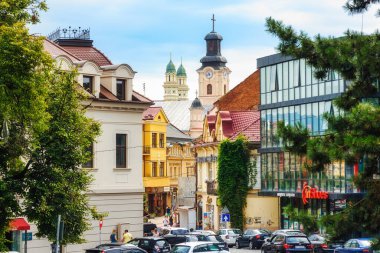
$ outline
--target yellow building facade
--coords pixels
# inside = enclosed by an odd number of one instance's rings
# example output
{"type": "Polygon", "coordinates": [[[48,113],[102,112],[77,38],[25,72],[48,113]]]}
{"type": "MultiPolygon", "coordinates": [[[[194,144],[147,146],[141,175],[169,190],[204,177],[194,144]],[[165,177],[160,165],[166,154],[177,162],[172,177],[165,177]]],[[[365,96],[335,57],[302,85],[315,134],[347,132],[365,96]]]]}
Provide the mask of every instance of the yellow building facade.
{"type": "Polygon", "coordinates": [[[147,212],[150,214],[154,213],[156,215],[160,216],[164,215],[167,206],[171,206],[170,187],[170,178],[167,172],[166,155],[166,142],[167,126],[169,121],[161,107],[149,107],[143,114],[143,173],[143,180],[146,196],[147,212]]]}

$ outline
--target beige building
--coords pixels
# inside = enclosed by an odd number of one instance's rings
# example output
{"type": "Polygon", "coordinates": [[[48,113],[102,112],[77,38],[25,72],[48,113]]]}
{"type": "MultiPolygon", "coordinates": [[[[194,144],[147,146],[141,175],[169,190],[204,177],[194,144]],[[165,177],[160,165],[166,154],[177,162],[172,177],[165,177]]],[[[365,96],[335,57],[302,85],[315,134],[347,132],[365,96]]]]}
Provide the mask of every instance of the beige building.
{"type": "MultiPolygon", "coordinates": [[[[142,139],[142,112],[151,105],[152,101],[133,91],[133,80],[136,72],[127,64],[114,65],[108,58],[92,45],[92,41],[89,37],[89,31],[79,30],[77,35],[84,33],[79,37],[74,39],[63,35],[59,29],[48,38],[52,40],[44,40],[44,48],[55,59],[57,66],[66,71],[77,69],[78,73],[77,81],[89,95],[88,101],[82,101],[87,107],[86,115],[98,121],[101,126],[101,134],[92,146],[93,159],[83,165],[83,169],[88,170],[94,179],[88,193],[90,205],[96,207],[99,212],[107,212],[108,216],[104,218],[101,235],[99,229],[99,220],[89,220],[91,229],[84,234],[85,243],[81,244],[67,245],[62,252],[67,253],[82,253],[85,249],[92,248],[102,242],[108,242],[112,229],[117,229],[120,238],[123,229],[129,229],[134,236],[143,236],[143,195],[144,191],[142,173],[142,139]]],[[[40,239],[33,236],[33,240],[28,242],[28,253],[46,253],[51,252],[51,242],[45,239],[40,239]]],[[[31,231],[34,235],[37,231],[36,226],[31,223],[31,231]]],[[[62,219],[69,219],[67,216],[62,219]]]]}

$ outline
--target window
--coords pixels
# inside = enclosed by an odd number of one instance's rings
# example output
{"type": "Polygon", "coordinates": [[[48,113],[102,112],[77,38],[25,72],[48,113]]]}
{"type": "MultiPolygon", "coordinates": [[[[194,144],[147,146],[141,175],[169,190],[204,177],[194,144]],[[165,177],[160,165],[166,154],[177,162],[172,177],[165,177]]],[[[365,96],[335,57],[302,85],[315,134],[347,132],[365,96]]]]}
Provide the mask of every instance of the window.
{"type": "Polygon", "coordinates": [[[157,177],[157,162],[152,162],[152,177],[157,177]]]}
{"type": "Polygon", "coordinates": [[[123,80],[117,79],[117,95],[116,95],[118,99],[123,100],[125,100],[125,80],[123,80]]]}
{"type": "Polygon", "coordinates": [[[152,133],[152,146],[153,148],[157,148],[157,133],[152,133]]]}
{"type": "Polygon", "coordinates": [[[213,85],[209,84],[207,86],[207,94],[210,95],[212,94],[212,86],[213,85]]]}
{"type": "Polygon", "coordinates": [[[93,168],[93,159],[94,151],[93,149],[94,147],[92,143],[86,150],[86,153],[90,154],[89,155],[89,160],[85,163],[81,166],[84,168],[93,168]]]}
{"type": "Polygon", "coordinates": [[[165,163],[164,162],[160,162],[160,166],[159,175],[160,176],[162,177],[166,175],[164,173],[165,163]]]}
{"type": "Polygon", "coordinates": [[[160,132],[159,139],[159,146],[160,148],[164,148],[164,142],[165,138],[164,137],[165,135],[161,133],[160,132]]]}
{"type": "Polygon", "coordinates": [[[119,168],[126,168],[126,149],[127,135],[125,134],[116,134],[116,167],[119,168]]]}
{"type": "Polygon", "coordinates": [[[86,91],[92,94],[93,92],[93,77],[91,76],[83,76],[83,86],[86,91]]]}

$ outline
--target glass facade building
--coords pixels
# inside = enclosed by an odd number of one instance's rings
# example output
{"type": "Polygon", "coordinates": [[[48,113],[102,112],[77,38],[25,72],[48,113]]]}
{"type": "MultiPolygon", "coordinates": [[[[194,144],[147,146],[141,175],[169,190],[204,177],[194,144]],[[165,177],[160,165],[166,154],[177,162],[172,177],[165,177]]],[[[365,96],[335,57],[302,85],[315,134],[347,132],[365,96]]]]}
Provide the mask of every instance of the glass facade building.
{"type": "MultiPolygon", "coordinates": [[[[333,105],[332,100],[340,95],[346,88],[347,82],[340,77],[338,73],[330,71],[324,80],[319,80],[314,77],[314,68],[308,65],[304,59],[295,59],[277,54],[257,59],[257,65],[260,70],[260,86],[261,138],[261,146],[260,150],[261,162],[261,190],[260,195],[267,196],[279,196],[280,210],[285,206],[291,204],[300,209],[306,209],[311,213],[319,216],[340,210],[345,206],[346,200],[352,197],[360,196],[359,190],[355,188],[352,182],[352,178],[355,172],[354,166],[341,161],[330,164],[323,173],[310,173],[302,166],[303,162],[300,157],[283,151],[281,140],[276,135],[278,122],[282,121],[289,125],[299,123],[308,128],[312,135],[323,135],[327,128],[327,124],[323,117],[324,112],[336,115],[341,112],[333,105]],[[328,192],[329,199],[312,199],[305,205],[302,201],[302,190],[305,183],[318,190],[328,192]]],[[[299,224],[290,221],[281,214],[281,228],[299,228],[299,224]]]]}

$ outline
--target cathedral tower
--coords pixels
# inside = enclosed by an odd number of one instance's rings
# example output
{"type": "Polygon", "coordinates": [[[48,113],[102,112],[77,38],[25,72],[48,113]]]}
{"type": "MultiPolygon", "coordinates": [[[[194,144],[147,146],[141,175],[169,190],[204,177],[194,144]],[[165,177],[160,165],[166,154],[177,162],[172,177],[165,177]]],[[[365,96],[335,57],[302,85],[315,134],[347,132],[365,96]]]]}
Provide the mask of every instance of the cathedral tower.
{"type": "Polygon", "coordinates": [[[187,76],[186,71],[181,62],[181,64],[178,69],[177,72],[178,91],[178,100],[188,100],[188,94],[189,88],[187,84],[187,76]]]}
{"type": "Polygon", "coordinates": [[[229,91],[229,74],[231,73],[230,69],[226,67],[227,59],[221,55],[221,42],[224,38],[214,30],[215,19],[213,14],[212,22],[213,20],[213,27],[211,32],[207,34],[205,38],[206,42],[206,56],[202,57],[200,61],[203,65],[197,70],[199,77],[198,76],[199,88],[199,99],[203,105],[211,105],[222,96],[229,91]]]}
{"type": "Polygon", "coordinates": [[[164,100],[167,101],[177,101],[178,99],[178,86],[176,74],[176,69],[170,57],[170,60],[166,67],[166,71],[165,75],[166,79],[163,85],[164,89],[164,100]]]}

